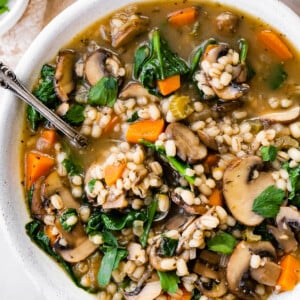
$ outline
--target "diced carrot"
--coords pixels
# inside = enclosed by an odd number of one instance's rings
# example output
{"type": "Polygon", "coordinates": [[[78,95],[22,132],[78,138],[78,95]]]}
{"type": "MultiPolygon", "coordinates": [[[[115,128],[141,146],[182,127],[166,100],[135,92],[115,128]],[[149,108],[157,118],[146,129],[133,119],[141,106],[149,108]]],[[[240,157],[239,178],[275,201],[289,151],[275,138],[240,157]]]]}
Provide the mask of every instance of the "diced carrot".
{"type": "Polygon", "coordinates": [[[144,139],[148,141],[155,142],[158,138],[158,137],[162,132],[164,128],[164,121],[163,119],[160,119],[156,120],[144,120],[133,123],[128,126],[128,129],[126,133],[126,138],[128,142],[135,143],[139,143],[140,139],[144,139]]]}
{"type": "Polygon", "coordinates": [[[57,139],[57,135],[55,130],[51,129],[47,129],[46,131],[46,129],[42,131],[41,136],[49,145],[53,146],[57,139]]]}
{"type": "Polygon", "coordinates": [[[158,80],[158,86],[161,94],[164,96],[168,95],[173,92],[180,88],[180,75],[176,74],[178,75],[174,75],[167,78],[166,79],[158,80]]]}
{"type": "Polygon", "coordinates": [[[182,288],[181,289],[182,293],[178,294],[177,293],[173,295],[168,294],[167,299],[170,300],[190,300],[192,298],[192,294],[186,290],[182,288]]]}
{"type": "Polygon", "coordinates": [[[126,166],[126,165],[125,161],[121,161],[119,162],[114,164],[108,165],[104,168],[104,177],[106,184],[110,186],[114,184],[118,179],[122,177],[123,172],[126,166]]]}
{"type": "Polygon", "coordinates": [[[181,9],[168,14],[167,19],[169,23],[173,25],[177,25],[181,26],[186,25],[193,23],[196,19],[198,12],[196,8],[194,7],[186,7],[188,8],[181,9]]]}
{"type": "Polygon", "coordinates": [[[53,226],[47,225],[46,225],[44,230],[50,241],[50,245],[54,245],[55,242],[57,238],[57,235],[53,234],[53,226]]]}
{"type": "Polygon", "coordinates": [[[285,43],[275,32],[268,30],[263,30],[258,33],[258,38],[261,43],[268,49],[271,51],[281,59],[283,60],[287,60],[293,58],[293,55],[286,44],[285,43]]]}
{"type": "Polygon", "coordinates": [[[115,126],[120,120],[118,116],[117,115],[113,115],[111,118],[110,122],[103,128],[103,133],[107,133],[112,131],[115,126]]]}
{"type": "Polygon", "coordinates": [[[45,154],[39,152],[31,151],[27,153],[26,158],[26,185],[28,190],[36,180],[42,176],[46,175],[52,167],[54,165],[55,161],[53,158],[45,154]]]}
{"type": "Polygon", "coordinates": [[[216,154],[209,154],[205,160],[204,164],[209,168],[213,168],[211,167],[215,166],[219,159],[219,156],[216,154]]]}
{"type": "Polygon", "coordinates": [[[223,204],[223,196],[221,190],[217,188],[216,188],[211,192],[213,193],[209,196],[208,203],[209,204],[213,206],[222,206],[223,204]]]}
{"type": "Polygon", "coordinates": [[[283,291],[288,291],[293,289],[299,280],[300,268],[300,260],[290,254],[288,254],[280,261],[280,265],[282,269],[281,273],[277,282],[277,285],[280,286],[280,290],[283,291]]]}

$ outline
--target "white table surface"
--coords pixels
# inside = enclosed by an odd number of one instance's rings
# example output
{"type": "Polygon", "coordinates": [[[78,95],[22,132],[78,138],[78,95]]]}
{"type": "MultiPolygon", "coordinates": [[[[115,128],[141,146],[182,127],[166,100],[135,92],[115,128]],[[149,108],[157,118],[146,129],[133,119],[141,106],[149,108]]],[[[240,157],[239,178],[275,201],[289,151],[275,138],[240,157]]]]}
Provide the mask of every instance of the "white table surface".
{"type": "MultiPolygon", "coordinates": [[[[4,234],[1,228],[0,229],[0,249],[0,299],[3,300],[43,300],[44,296],[41,291],[37,288],[31,278],[29,278],[27,273],[20,266],[17,259],[14,255],[13,251],[8,245],[7,241],[3,238],[4,234]]],[[[286,0],[282,2],[287,2],[292,7],[299,12],[300,10],[300,0],[286,0]]]]}

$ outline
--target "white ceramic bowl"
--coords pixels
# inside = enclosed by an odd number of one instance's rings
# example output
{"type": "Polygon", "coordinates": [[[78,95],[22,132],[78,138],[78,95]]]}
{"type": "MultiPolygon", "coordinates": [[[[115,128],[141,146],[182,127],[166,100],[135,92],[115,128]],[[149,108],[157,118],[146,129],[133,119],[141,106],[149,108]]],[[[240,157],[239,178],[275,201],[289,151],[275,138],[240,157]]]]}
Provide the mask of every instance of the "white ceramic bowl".
{"type": "MultiPolygon", "coordinates": [[[[1,100],[0,111],[0,155],[1,159],[0,168],[0,224],[4,230],[11,246],[36,285],[44,295],[45,299],[58,300],[84,300],[95,299],[95,297],[76,287],[70,279],[56,263],[30,241],[25,233],[24,226],[29,220],[29,215],[25,204],[23,191],[20,183],[22,179],[19,165],[23,164],[20,154],[20,145],[25,106],[7,91],[1,100]]],[[[49,61],[57,54],[58,50],[71,40],[74,35],[101,17],[128,3],[137,2],[134,0],[91,0],[87,1],[78,1],[53,20],[36,39],[25,54],[18,66],[16,72],[20,79],[30,88],[33,84],[43,63],[49,61]]],[[[217,2],[238,7],[242,10],[260,18],[286,35],[289,40],[293,41],[296,47],[300,52],[300,42],[299,35],[300,21],[299,17],[277,0],[218,0],[217,2]]],[[[291,300],[300,299],[300,285],[293,292],[271,297],[272,300],[279,299],[291,300]]]]}

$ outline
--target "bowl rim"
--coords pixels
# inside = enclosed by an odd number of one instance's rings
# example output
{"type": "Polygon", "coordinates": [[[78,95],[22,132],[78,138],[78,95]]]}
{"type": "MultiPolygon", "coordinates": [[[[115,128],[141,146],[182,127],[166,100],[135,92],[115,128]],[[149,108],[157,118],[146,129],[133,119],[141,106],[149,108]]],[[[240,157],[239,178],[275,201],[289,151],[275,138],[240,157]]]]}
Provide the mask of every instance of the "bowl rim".
{"type": "MultiPolygon", "coordinates": [[[[5,236],[12,250],[40,292],[47,299],[79,299],[84,300],[95,299],[95,297],[76,287],[70,279],[55,262],[33,244],[25,234],[24,225],[30,219],[25,203],[21,184],[11,185],[8,180],[19,183],[22,179],[22,175],[18,166],[21,162],[21,149],[15,146],[20,144],[25,105],[16,100],[7,90],[3,95],[4,106],[0,106],[0,128],[10,128],[0,131],[0,153],[4,159],[4,163],[0,167],[0,225],[4,230],[5,236]],[[19,157],[20,162],[16,163],[14,157],[19,157]],[[47,275],[56,274],[51,278],[47,275]],[[14,210],[17,203],[18,209],[14,210]]],[[[153,2],[153,0],[138,1],[134,0],[113,0],[109,1],[101,0],[91,0],[87,1],[77,1],[52,20],[35,39],[20,61],[15,71],[18,76],[28,87],[32,86],[43,63],[52,59],[58,51],[78,33],[98,19],[119,8],[123,7],[131,3],[146,2],[153,2]]],[[[290,26],[292,24],[300,26],[300,18],[290,9],[278,0],[251,1],[245,0],[211,0],[210,2],[216,2],[230,6],[236,6],[241,11],[246,11],[250,16],[259,13],[264,22],[282,32],[288,32],[287,37],[300,52],[300,40],[298,36],[297,26],[290,26]]],[[[300,288],[299,286],[292,292],[284,295],[285,299],[294,299],[295,295],[300,295],[300,288]]],[[[272,295],[271,299],[283,299],[272,295]]],[[[164,3],[170,0],[159,0],[164,3]]],[[[209,2],[199,0],[199,3],[209,2]]]]}

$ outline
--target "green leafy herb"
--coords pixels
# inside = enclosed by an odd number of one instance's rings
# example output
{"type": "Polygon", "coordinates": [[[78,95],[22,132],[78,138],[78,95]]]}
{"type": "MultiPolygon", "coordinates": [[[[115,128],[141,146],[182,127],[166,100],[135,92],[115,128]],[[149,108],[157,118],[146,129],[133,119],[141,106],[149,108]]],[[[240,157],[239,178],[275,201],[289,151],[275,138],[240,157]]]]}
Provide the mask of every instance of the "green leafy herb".
{"type": "Polygon", "coordinates": [[[7,6],[8,2],[8,0],[0,0],[0,14],[5,13],[3,12],[9,11],[9,7],[7,6]]]}
{"type": "Polygon", "coordinates": [[[150,50],[148,46],[147,45],[143,45],[139,47],[135,53],[134,58],[134,71],[133,73],[135,78],[137,79],[141,70],[142,66],[147,58],[150,54],[150,50]]]}
{"type": "Polygon", "coordinates": [[[140,242],[142,246],[142,247],[146,247],[147,243],[148,237],[151,227],[154,217],[155,213],[157,208],[158,202],[157,200],[153,200],[147,209],[147,222],[145,227],[143,233],[140,238],[140,242]]]}
{"type": "Polygon", "coordinates": [[[78,215],[76,209],[72,208],[68,208],[67,210],[62,213],[59,220],[62,227],[65,231],[69,232],[76,226],[77,222],[75,223],[69,224],[69,222],[70,218],[74,217],[78,218],[78,215]]]}
{"type": "Polygon", "coordinates": [[[92,214],[90,218],[89,218],[87,223],[85,227],[85,230],[87,234],[90,234],[94,232],[100,232],[102,227],[101,213],[95,213],[93,214],[92,214]]]}
{"type": "Polygon", "coordinates": [[[275,90],[282,86],[282,85],[286,79],[287,79],[288,75],[283,68],[284,67],[280,64],[276,64],[271,68],[269,77],[268,78],[268,83],[269,87],[273,90],[275,90]]]}
{"type": "MultiPolygon", "coordinates": [[[[45,64],[42,68],[40,74],[40,79],[39,84],[33,92],[34,95],[50,109],[55,109],[59,101],[56,95],[54,87],[54,79],[55,69],[51,65],[45,64]]],[[[38,126],[44,119],[35,109],[28,105],[27,112],[27,118],[29,122],[30,126],[32,130],[37,130],[38,126]]]]}
{"type": "Polygon", "coordinates": [[[209,250],[216,252],[225,253],[223,254],[229,255],[231,254],[234,248],[236,243],[236,239],[231,235],[225,232],[220,232],[215,236],[207,241],[207,245],[209,250]]]}
{"type": "Polygon", "coordinates": [[[168,257],[173,256],[175,252],[178,245],[178,240],[174,239],[164,236],[163,235],[159,251],[159,255],[163,256],[164,257],[168,257]]]}
{"type": "Polygon", "coordinates": [[[209,45],[216,44],[217,42],[215,39],[211,38],[202,43],[199,47],[194,53],[191,60],[190,65],[190,76],[192,76],[198,67],[199,66],[199,62],[202,56],[205,51],[206,47],[209,45]]]}
{"type": "Polygon", "coordinates": [[[90,180],[88,183],[88,190],[91,194],[93,192],[95,185],[97,181],[97,179],[93,178],[95,179],[90,180]]]}
{"type": "Polygon", "coordinates": [[[74,125],[80,125],[85,119],[83,112],[84,112],[84,106],[77,104],[73,104],[67,112],[64,118],[69,124],[74,125]]]}
{"type": "Polygon", "coordinates": [[[111,276],[113,270],[117,268],[121,260],[122,260],[126,258],[128,254],[127,250],[120,247],[119,246],[116,237],[110,232],[105,231],[101,233],[104,243],[102,250],[104,252],[104,256],[101,262],[101,265],[98,274],[98,282],[100,286],[105,286],[109,283],[111,276]]]}
{"type": "Polygon", "coordinates": [[[133,221],[137,220],[141,220],[145,221],[147,218],[145,212],[141,211],[132,211],[125,215],[109,214],[103,214],[101,215],[101,219],[104,225],[107,230],[121,230],[127,226],[131,225],[133,221]]]}
{"type": "Polygon", "coordinates": [[[295,168],[290,168],[288,163],[285,163],[283,167],[288,171],[289,175],[289,180],[291,188],[291,190],[288,196],[289,202],[293,205],[300,207],[300,166],[299,166],[295,168]]]}
{"type": "Polygon", "coordinates": [[[82,170],[80,166],[75,163],[70,159],[64,159],[62,162],[62,164],[66,169],[69,176],[81,175],[80,174],[82,173],[82,170]]]}
{"type": "Polygon", "coordinates": [[[31,207],[33,196],[34,191],[35,187],[34,183],[30,188],[27,194],[27,199],[29,207],[31,207]]]}
{"type": "Polygon", "coordinates": [[[141,82],[152,94],[159,94],[157,87],[157,80],[162,80],[174,75],[180,74],[180,75],[188,73],[189,69],[185,62],[176,54],[171,51],[166,41],[162,38],[158,29],[155,29],[152,33],[152,35],[149,47],[150,51],[150,56],[149,54],[145,60],[144,58],[147,54],[145,45],[141,46],[142,48],[137,49],[137,53],[135,56],[134,68],[136,71],[136,76],[141,82]],[[143,52],[143,55],[139,54],[143,52]]]}
{"type": "Polygon", "coordinates": [[[240,56],[240,63],[245,63],[247,58],[248,50],[248,44],[245,39],[244,40],[243,38],[239,40],[240,56]]]}
{"type": "Polygon", "coordinates": [[[132,115],[127,121],[127,123],[132,123],[138,120],[139,118],[138,112],[136,110],[132,115]]]}
{"type": "Polygon", "coordinates": [[[107,106],[112,107],[117,99],[118,87],[117,79],[114,77],[104,77],[99,81],[90,89],[88,97],[88,104],[92,105],[93,106],[107,106]]]}
{"type": "Polygon", "coordinates": [[[263,161],[274,161],[276,159],[278,150],[277,147],[271,145],[269,146],[262,146],[260,149],[261,156],[263,161]]]}
{"type": "Polygon", "coordinates": [[[278,214],[280,207],[280,206],[283,202],[285,197],[285,192],[282,190],[277,188],[273,185],[271,185],[262,192],[254,201],[252,211],[264,217],[265,218],[270,218],[274,217],[278,214]]]}
{"type": "Polygon", "coordinates": [[[166,272],[157,271],[157,273],[159,277],[161,286],[164,291],[169,293],[171,294],[175,293],[178,289],[178,283],[180,283],[180,280],[174,271],[166,272]]]}
{"type": "Polygon", "coordinates": [[[145,146],[146,147],[158,152],[161,156],[165,158],[173,168],[191,184],[194,184],[195,180],[195,177],[186,175],[186,170],[191,167],[190,166],[177,159],[176,157],[167,156],[166,153],[165,149],[161,146],[157,146],[153,143],[147,141],[143,139],[142,138],[139,142],[140,144],[145,146]]]}

